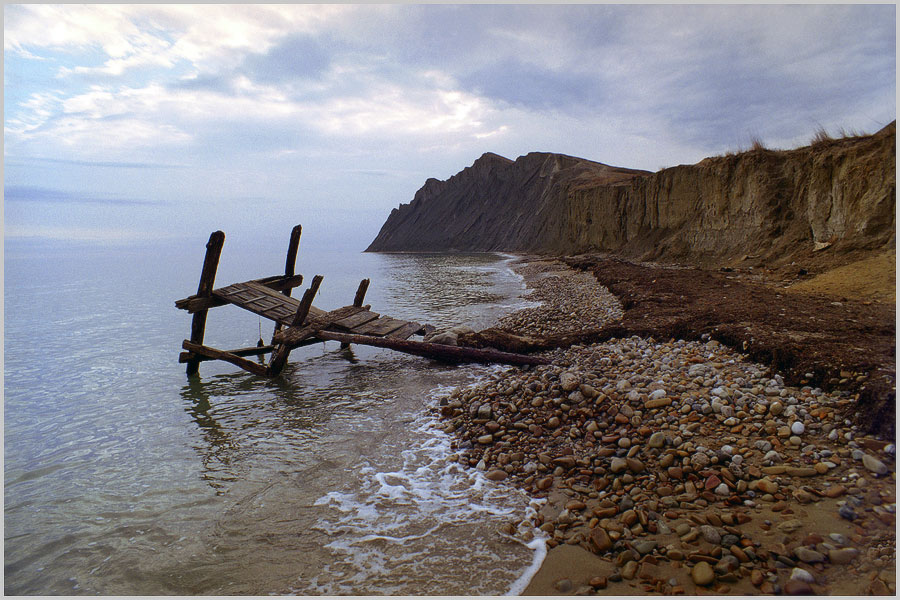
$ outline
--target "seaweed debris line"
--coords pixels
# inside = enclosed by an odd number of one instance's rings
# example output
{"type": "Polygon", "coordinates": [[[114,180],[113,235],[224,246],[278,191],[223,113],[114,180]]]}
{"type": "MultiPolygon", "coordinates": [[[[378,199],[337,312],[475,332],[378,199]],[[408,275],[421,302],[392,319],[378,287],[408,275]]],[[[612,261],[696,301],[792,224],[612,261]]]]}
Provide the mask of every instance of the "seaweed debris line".
{"type": "Polygon", "coordinates": [[[415,335],[428,336],[436,329],[432,326],[381,315],[370,310],[371,306],[362,304],[369,284],[368,278],[361,281],[352,304],[328,312],[311,305],[323,279],[323,275],[316,275],[300,300],[291,297],[291,290],[303,284],[303,276],[294,272],[302,227],[297,224],[292,230],[283,274],[233,284],[213,290],[218,263],[225,238],[223,231],[213,231],[208,241],[197,293],[175,302],[175,306],[193,315],[190,339],[183,341],[179,362],[186,363],[188,376],[198,374],[200,362],[208,360],[226,361],[258,376],[275,377],[281,373],[292,349],[324,341],[338,341],[345,347],[351,343],[374,346],[449,362],[474,362],[525,365],[550,363],[544,358],[514,353],[409,339],[415,335]],[[271,344],[230,350],[220,350],[203,344],[208,309],[231,304],[276,322],[271,344]],[[260,364],[244,357],[268,354],[273,354],[267,364],[260,364]]]}

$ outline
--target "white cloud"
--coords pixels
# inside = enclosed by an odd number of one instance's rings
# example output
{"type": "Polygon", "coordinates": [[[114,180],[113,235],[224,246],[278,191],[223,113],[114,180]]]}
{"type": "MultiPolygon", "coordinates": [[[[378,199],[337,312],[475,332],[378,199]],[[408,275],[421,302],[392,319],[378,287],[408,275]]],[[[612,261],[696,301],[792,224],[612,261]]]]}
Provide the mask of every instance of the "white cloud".
{"type": "Polygon", "coordinates": [[[73,51],[91,47],[101,49],[108,58],[101,66],[64,67],[60,72],[63,76],[73,73],[120,75],[133,68],[145,66],[169,67],[184,61],[198,68],[219,68],[236,64],[248,52],[263,53],[279,40],[292,33],[317,31],[353,11],[352,7],[333,5],[25,5],[6,8],[5,12],[4,47],[6,51],[28,55],[40,47],[73,51]]]}

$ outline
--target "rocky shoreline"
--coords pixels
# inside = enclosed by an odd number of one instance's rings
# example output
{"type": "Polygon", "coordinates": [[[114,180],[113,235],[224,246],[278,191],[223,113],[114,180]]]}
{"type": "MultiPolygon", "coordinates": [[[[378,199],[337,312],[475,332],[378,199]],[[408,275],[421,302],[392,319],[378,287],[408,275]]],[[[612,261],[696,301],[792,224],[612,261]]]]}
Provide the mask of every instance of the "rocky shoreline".
{"type": "MultiPolygon", "coordinates": [[[[825,392],[816,387],[787,385],[780,375],[713,340],[659,340],[634,336],[544,352],[552,365],[510,370],[480,385],[458,389],[440,401],[441,427],[456,438],[455,461],[484,471],[488,480],[520,487],[536,498],[546,498],[533,522],[509,523],[502,532],[529,542],[536,527],[546,538],[549,554],[525,594],[895,594],[895,444],[864,435],[845,415],[853,399],[848,392],[825,392]]],[[[540,305],[502,318],[499,328],[526,335],[567,334],[596,329],[623,317],[622,304],[590,274],[553,260],[537,260],[517,265],[540,305]]]]}

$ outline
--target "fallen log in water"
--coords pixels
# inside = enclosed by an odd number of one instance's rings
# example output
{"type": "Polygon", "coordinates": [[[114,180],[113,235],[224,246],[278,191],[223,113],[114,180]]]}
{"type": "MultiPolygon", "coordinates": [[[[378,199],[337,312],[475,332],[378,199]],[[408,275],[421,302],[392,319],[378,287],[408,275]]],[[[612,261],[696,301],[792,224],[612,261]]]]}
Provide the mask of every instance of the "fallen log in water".
{"type": "Polygon", "coordinates": [[[315,337],[319,339],[336,341],[346,343],[375,346],[445,361],[460,362],[500,363],[518,365],[527,365],[550,364],[549,360],[545,358],[512,353],[489,349],[480,349],[462,346],[453,346],[433,343],[337,332],[326,330],[320,330],[315,333],[315,337]]]}
{"type": "Polygon", "coordinates": [[[508,352],[519,353],[536,352],[569,347],[576,344],[589,344],[605,340],[618,335],[623,335],[619,328],[610,326],[600,329],[586,330],[575,333],[550,335],[540,337],[514,334],[497,328],[491,328],[472,333],[461,334],[458,339],[458,343],[475,348],[490,348],[508,352]]]}

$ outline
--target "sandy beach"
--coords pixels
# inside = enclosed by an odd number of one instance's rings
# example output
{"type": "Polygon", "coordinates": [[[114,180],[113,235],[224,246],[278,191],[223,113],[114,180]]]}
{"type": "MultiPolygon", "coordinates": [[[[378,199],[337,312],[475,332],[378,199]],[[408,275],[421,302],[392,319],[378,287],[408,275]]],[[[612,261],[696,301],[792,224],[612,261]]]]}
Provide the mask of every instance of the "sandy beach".
{"type": "MultiPolygon", "coordinates": [[[[584,342],[544,351],[552,365],[510,370],[490,381],[457,390],[440,401],[441,427],[456,438],[455,458],[462,465],[483,470],[488,479],[522,488],[534,498],[547,499],[532,522],[508,523],[501,532],[530,542],[536,527],[545,538],[548,555],[524,592],[528,595],[765,594],[895,594],[895,446],[890,436],[877,436],[851,418],[860,386],[819,385],[811,371],[805,384],[702,333],[692,340],[633,335],[591,341],[590,334],[636,318],[632,310],[641,303],[615,296],[588,269],[575,270],[560,260],[534,259],[516,265],[540,305],[505,317],[497,329],[532,338],[584,336],[584,342]]],[[[653,307],[646,310],[647,323],[653,322],[653,307]]]]}

